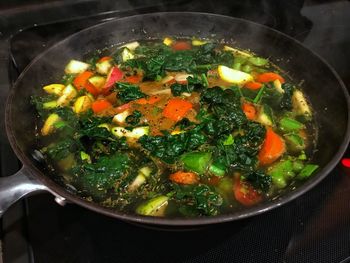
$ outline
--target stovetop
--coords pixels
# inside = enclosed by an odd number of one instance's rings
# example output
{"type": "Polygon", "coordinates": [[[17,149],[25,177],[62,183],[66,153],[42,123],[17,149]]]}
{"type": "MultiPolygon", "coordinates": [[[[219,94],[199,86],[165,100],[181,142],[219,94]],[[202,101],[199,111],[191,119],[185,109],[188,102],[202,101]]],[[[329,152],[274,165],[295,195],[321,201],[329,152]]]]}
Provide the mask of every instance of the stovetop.
{"type": "MultiPolygon", "coordinates": [[[[239,221],[182,232],[147,229],[103,216],[71,204],[62,207],[56,204],[52,196],[47,193],[29,197],[13,206],[3,217],[1,231],[2,259],[4,263],[109,262],[316,262],[346,262],[350,257],[350,170],[339,164],[323,181],[301,197],[281,207],[262,215],[239,221]]],[[[9,52],[0,51],[0,62],[8,62],[5,69],[0,66],[1,111],[2,111],[9,85],[35,56],[53,44],[67,36],[82,29],[108,19],[140,13],[160,11],[203,11],[240,17],[273,27],[297,39],[327,60],[335,69],[348,87],[350,86],[350,1],[304,1],[300,0],[284,1],[227,1],[221,0],[204,2],[196,1],[155,1],[130,1],[119,7],[111,1],[92,1],[77,1],[78,6],[97,8],[97,3],[105,3],[106,7],[101,5],[96,13],[88,9],[75,13],[66,9],[66,17],[56,17],[54,11],[50,9],[50,1],[38,11],[33,3],[25,15],[17,9],[4,18],[7,29],[2,32],[3,38],[12,35],[7,41],[0,42],[2,47],[9,46],[9,52]],[[46,18],[29,18],[44,8],[47,8],[46,18]],[[41,24],[34,25],[39,19],[41,24]],[[7,79],[4,73],[10,74],[7,79]]],[[[0,144],[1,176],[7,176],[19,169],[20,164],[12,152],[2,131],[0,144]]],[[[349,149],[345,157],[350,156],[349,149]]],[[[60,10],[64,10],[63,3],[60,10]]]]}

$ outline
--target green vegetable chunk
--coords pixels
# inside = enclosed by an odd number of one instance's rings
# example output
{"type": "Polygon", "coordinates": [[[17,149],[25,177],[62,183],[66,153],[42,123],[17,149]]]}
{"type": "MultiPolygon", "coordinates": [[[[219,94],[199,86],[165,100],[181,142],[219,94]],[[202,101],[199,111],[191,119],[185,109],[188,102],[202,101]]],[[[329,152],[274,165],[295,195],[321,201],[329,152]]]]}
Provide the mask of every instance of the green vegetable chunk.
{"type": "Polygon", "coordinates": [[[158,196],[151,199],[143,203],[136,208],[136,213],[141,215],[150,216],[160,216],[164,215],[164,212],[168,204],[169,197],[165,196],[161,195],[163,196],[158,196]]]}
{"type": "Polygon", "coordinates": [[[211,159],[211,153],[207,152],[191,152],[183,155],[182,154],[181,160],[183,163],[186,169],[196,172],[199,174],[204,174],[206,171],[209,163],[211,159]]]}
{"type": "Polygon", "coordinates": [[[305,149],[306,146],[304,140],[301,136],[291,133],[293,134],[288,134],[284,135],[284,137],[286,140],[287,145],[289,150],[292,152],[299,152],[305,149]]]}
{"type": "Polygon", "coordinates": [[[268,60],[260,57],[251,57],[247,59],[249,60],[248,61],[254,65],[257,66],[264,66],[268,64],[268,60]]]}
{"type": "Polygon", "coordinates": [[[290,132],[297,131],[305,127],[304,126],[304,125],[296,120],[287,117],[283,117],[279,122],[279,126],[282,131],[285,132],[290,132]]]}
{"type": "Polygon", "coordinates": [[[285,188],[287,185],[287,181],[291,178],[295,176],[295,174],[293,168],[293,162],[290,160],[283,160],[285,161],[281,161],[273,166],[268,172],[269,175],[271,175],[273,184],[277,187],[280,188],[285,188]]]}
{"type": "Polygon", "coordinates": [[[314,164],[307,164],[300,172],[297,177],[299,179],[305,179],[311,176],[314,172],[315,171],[317,170],[319,166],[314,164]]]}

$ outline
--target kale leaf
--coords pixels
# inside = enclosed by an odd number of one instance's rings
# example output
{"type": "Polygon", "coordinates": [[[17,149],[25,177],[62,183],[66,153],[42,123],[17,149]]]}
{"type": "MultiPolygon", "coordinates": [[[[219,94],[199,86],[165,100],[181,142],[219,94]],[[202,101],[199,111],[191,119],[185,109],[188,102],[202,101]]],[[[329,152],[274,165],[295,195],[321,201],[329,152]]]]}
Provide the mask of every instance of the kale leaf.
{"type": "Polygon", "coordinates": [[[65,138],[67,139],[60,140],[57,142],[51,145],[46,148],[45,153],[53,160],[57,160],[55,161],[61,160],[68,156],[70,153],[74,153],[75,152],[80,148],[80,144],[78,142],[71,138],[65,138]]]}
{"type": "Polygon", "coordinates": [[[194,87],[194,86],[186,84],[175,83],[170,86],[171,91],[174,96],[181,96],[181,94],[185,92],[190,93],[193,91],[194,87]]]}
{"type": "Polygon", "coordinates": [[[270,188],[272,181],[272,180],[271,176],[268,175],[261,171],[249,171],[245,176],[246,180],[251,183],[253,187],[261,190],[265,192],[270,188]]]}
{"type": "Polygon", "coordinates": [[[126,103],[134,100],[146,97],[147,95],[142,92],[141,92],[140,88],[136,85],[126,83],[118,82],[116,85],[116,90],[118,93],[118,97],[121,101],[122,103],[126,103]]]}
{"type": "Polygon", "coordinates": [[[170,88],[171,88],[172,94],[175,96],[180,96],[183,92],[191,93],[194,91],[199,92],[205,88],[209,86],[208,81],[206,76],[203,72],[201,75],[197,74],[193,74],[193,76],[189,76],[187,79],[187,84],[183,84],[177,83],[172,84],[170,88]]]}
{"type": "Polygon", "coordinates": [[[152,156],[158,157],[163,161],[167,163],[174,163],[178,157],[187,151],[191,151],[196,149],[200,146],[207,142],[207,137],[197,129],[193,129],[187,132],[175,135],[166,134],[163,136],[149,136],[143,135],[138,141],[144,149],[148,150],[152,156]]]}
{"type": "Polygon", "coordinates": [[[233,56],[231,52],[221,51],[217,49],[218,45],[217,43],[208,43],[198,47],[193,47],[189,50],[183,50],[175,51],[166,45],[160,44],[149,43],[135,49],[136,58],[128,60],[122,64],[122,67],[138,68],[144,71],[144,78],[154,80],[165,75],[165,70],[176,71],[185,71],[191,73],[196,72],[200,73],[205,72],[210,68],[219,64],[229,65],[233,65],[233,56]]]}
{"type": "Polygon", "coordinates": [[[36,110],[40,117],[47,117],[50,112],[49,110],[45,109],[44,108],[44,104],[51,101],[57,100],[57,96],[55,95],[49,94],[51,95],[39,96],[31,96],[30,101],[30,102],[36,109],[36,110]]]}
{"type": "Polygon", "coordinates": [[[211,187],[207,185],[202,184],[196,185],[180,185],[174,184],[173,186],[175,193],[173,197],[180,205],[179,212],[185,216],[198,216],[202,215],[206,216],[210,216],[219,214],[220,208],[223,203],[223,198],[211,187]]]}
{"type": "Polygon", "coordinates": [[[257,161],[257,157],[256,156],[263,141],[265,137],[266,130],[262,125],[258,123],[248,122],[246,125],[242,126],[240,130],[243,134],[238,134],[234,137],[234,141],[232,144],[226,145],[219,140],[218,143],[213,149],[213,159],[218,163],[222,165],[227,168],[232,168],[239,169],[245,171],[249,171],[253,170],[256,165],[257,161]]]}
{"type": "Polygon", "coordinates": [[[292,110],[292,96],[294,92],[295,88],[295,86],[288,83],[284,83],[283,85],[282,83],[282,88],[284,91],[283,96],[280,102],[280,108],[288,111],[292,110]]]}
{"type": "Polygon", "coordinates": [[[132,115],[127,116],[126,120],[125,120],[127,124],[134,126],[138,124],[139,123],[142,116],[141,112],[136,110],[131,114],[132,115]]]}
{"type": "Polygon", "coordinates": [[[207,106],[207,113],[212,115],[212,118],[206,122],[206,131],[209,135],[214,136],[220,137],[221,134],[228,134],[232,132],[236,129],[247,123],[248,121],[242,109],[241,108],[240,95],[232,89],[228,89],[224,90],[219,87],[214,87],[209,89],[204,90],[201,95],[201,100],[202,106],[207,106]]]}
{"type": "Polygon", "coordinates": [[[76,75],[74,74],[66,74],[64,75],[63,75],[62,79],[62,83],[67,86],[67,85],[72,83],[76,75]]]}
{"type": "Polygon", "coordinates": [[[118,179],[125,175],[130,167],[130,160],[128,154],[119,153],[115,153],[114,155],[106,157],[104,156],[98,159],[96,162],[91,164],[87,163],[73,167],[72,172],[77,178],[80,184],[89,192],[105,192],[114,187],[118,179]]]}

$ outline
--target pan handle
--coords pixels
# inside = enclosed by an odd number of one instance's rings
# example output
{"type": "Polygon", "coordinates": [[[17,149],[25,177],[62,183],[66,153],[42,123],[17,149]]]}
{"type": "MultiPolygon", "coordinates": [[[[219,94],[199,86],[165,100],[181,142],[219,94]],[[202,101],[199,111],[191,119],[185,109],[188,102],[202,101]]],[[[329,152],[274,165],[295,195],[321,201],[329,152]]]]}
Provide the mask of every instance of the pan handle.
{"type": "Polygon", "coordinates": [[[30,194],[37,192],[50,191],[47,187],[31,176],[29,170],[24,165],[18,172],[11,176],[5,177],[0,178],[0,218],[11,205],[22,198],[30,194]]]}

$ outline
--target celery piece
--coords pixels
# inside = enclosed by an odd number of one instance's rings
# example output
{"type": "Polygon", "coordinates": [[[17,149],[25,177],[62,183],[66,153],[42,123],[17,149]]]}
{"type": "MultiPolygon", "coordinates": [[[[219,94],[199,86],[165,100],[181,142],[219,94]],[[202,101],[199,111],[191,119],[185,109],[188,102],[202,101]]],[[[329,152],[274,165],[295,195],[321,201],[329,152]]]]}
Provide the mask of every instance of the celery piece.
{"type": "Polygon", "coordinates": [[[234,63],[232,68],[237,70],[241,70],[241,65],[242,67],[241,63],[234,63]]]}
{"type": "Polygon", "coordinates": [[[293,162],[290,160],[283,160],[285,161],[281,161],[273,166],[268,173],[272,177],[272,181],[275,186],[279,188],[283,188],[287,186],[287,180],[295,176],[295,174],[293,170],[293,162]]]}
{"type": "Polygon", "coordinates": [[[296,160],[294,161],[293,162],[293,171],[297,173],[301,171],[304,167],[303,161],[302,163],[300,160],[296,160]]]}
{"type": "Polygon", "coordinates": [[[284,132],[288,132],[297,131],[305,127],[304,126],[302,123],[295,120],[291,118],[285,117],[284,117],[279,121],[280,129],[284,132]]]}
{"type": "Polygon", "coordinates": [[[234,63],[238,63],[243,64],[248,60],[246,58],[237,56],[237,57],[234,58],[234,63]]]}
{"type": "Polygon", "coordinates": [[[231,133],[225,140],[223,143],[223,145],[227,146],[228,145],[232,145],[234,143],[234,139],[231,133]]]}
{"type": "Polygon", "coordinates": [[[284,135],[284,137],[285,139],[289,150],[293,152],[299,152],[305,149],[305,145],[306,146],[303,138],[300,136],[296,134],[292,133],[293,134],[288,134],[284,135]]]}
{"type": "Polygon", "coordinates": [[[246,65],[242,66],[242,71],[247,72],[245,73],[249,73],[253,70],[252,66],[248,65],[250,64],[244,64],[246,65]]]}
{"type": "Polygon", "coordinates": [[[225,175],[226,171],[226,167],[223,165],[219,163],[215,162],[213,162],[209,167],[209,171],[216,176],[217,176],[221,177],[225,175]]]}
{"type": "Polygon", "coordinates": [[[247,59],[249,60],[248,61],[252,64],[256,66],[264,66],[268,64],[268,60],[260,57],[251,57],[247,59]]]}
{"type": "Polygon", "coordinates": [[[90,155],[83,151],[82,152],[81,150],[80,155],[82,161],[86,161],[87,163],[91,163],[91,159],[90,155]]]}
{"type": "Polygon", "coordinates": [[[299,179],[305,179],[311,176],[313,172],[319,168],[319,166],[314,164],[307,164],[300,172],[297,177],[299,179]]]}
{"type": "Polygon", "coordinates": [[[207,152],[192,152],[182,155],[181,160],[183,163],[186,169],[196,172],[199,174],[204,174],[206,170],[211,159],[211,153],[207,152]]]}

